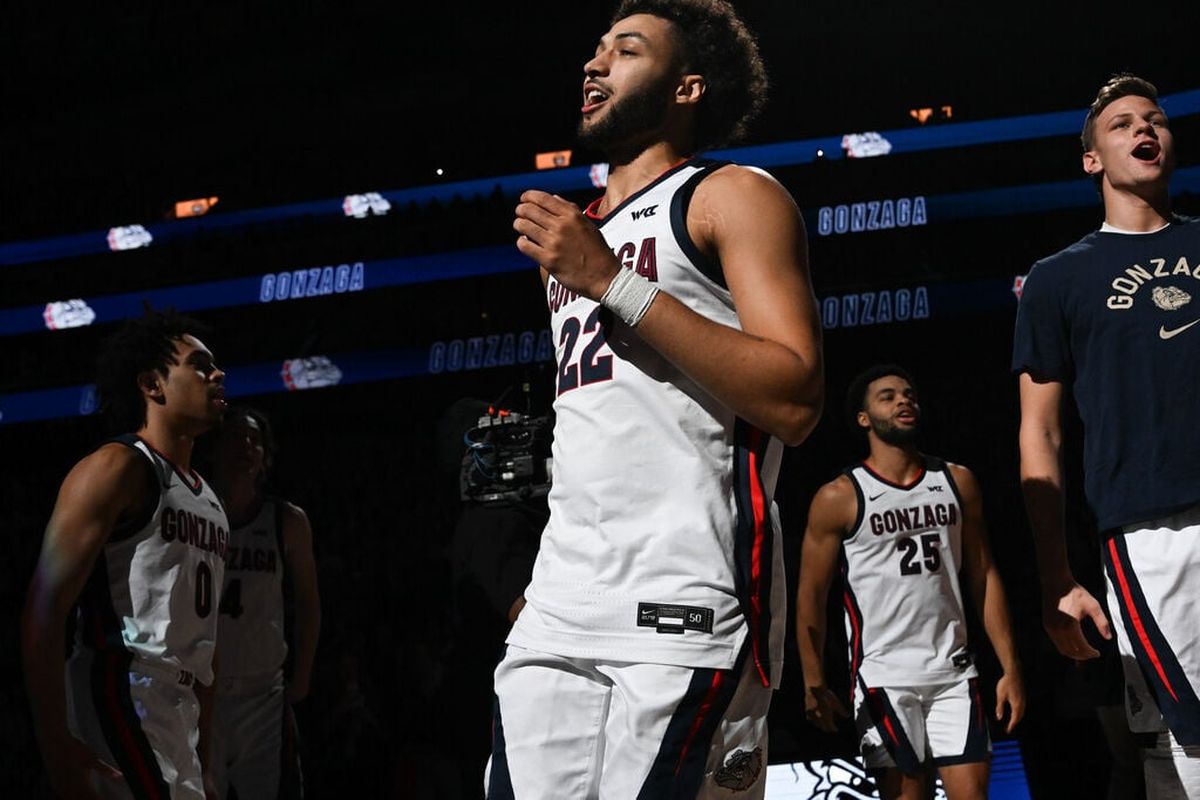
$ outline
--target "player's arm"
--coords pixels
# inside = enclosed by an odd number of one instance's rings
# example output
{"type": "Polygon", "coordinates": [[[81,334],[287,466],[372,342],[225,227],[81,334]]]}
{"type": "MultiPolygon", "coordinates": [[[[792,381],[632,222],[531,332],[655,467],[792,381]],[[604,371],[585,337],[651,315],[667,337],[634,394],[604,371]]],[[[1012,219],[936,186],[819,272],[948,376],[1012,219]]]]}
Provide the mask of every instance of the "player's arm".
{"type": "Polygon", "coordinates": [[[982,495],[978,482],[969,469],[951,464],[951,471],[963,502],[962,538],[963,554],[962,573],[986,632],[1003,670],[996,688],[996,719],[1002,721],[1006,707],[1010,716],[1005,730],[1010,733],[1023,716],[1025,709],[1025,693],[1020,663],[1016,650],[1003,582],[991,556],[983,510],[982,495]]]}
{"type": "Polygon", "coordinates": [[[120,519],[133,514],[148,500],[145,466],[138,461],[142,456],[122,445],[113,444],[103,447],[77,464],[65,478],[44,535],[41,551],[30,583],[21,619],[22,660],[26,687],[32,709],[36,736],[54,790],[63,797],[92,797],[88,773],[95,770],[103,779],[120,780],[121,772],[102,761],[70,733],[67,723],[64,681],[64,636],[67,617],[79,597],[98,556],[120,519]]]}
{"type": "Polygon", "coordinates": [[[287,700],[293,703],[303,700],[308,694],[321,623],[321,612],[316,567],[313,551],[311,526],[305,511],[287,502],[282,511],[282,534],[286,564],[291,579],[294,595],[295,654],[291,679],[287,688],[287,700]]]}
{"type": "Polygon", "coordinates": [[[1061,425],[1062,383],[1055,381],[1037,381],[1025,371],[1019,377],[1021,417],[1019,433],[1021,486],[1034,537],[1042,589],[1043,623],[1048,634],[1061,654],[1076,659],[1096,658],[1100,654],[1084,637],[1080,624],[1084,617],[1090,618],[1105,639],[1111,637],[1108,621],[1100,605],[1090,593],[1076,582],[1069,566],[1063,528],[1063,497],[1061,459],[1062,436],[1061,425]]]}
{"type": "Polygon", "coordinates": [[[815,725],[826,731],[836,731],[836,715],[847,716],[845,708],[826,684],[823,660],[826,633],[827,601],[844,536],[857,512],[857,495],[848,477],[841,476],[820,489],[812,501],[802,547],[799,583],[796,598],[797,641],[805,684],[806,717],[815,725]]]}
{"type": "MultiPolygon", "coordinates": [[[[788,193],[771,177],[746,168],[727,167],[706,178],[697,188],[688,211],[688,229],[700,249],[718,259],[735,304],[742,331],[713,322],[661,290],[636,329],[641,338],[740,417],[790,444],[799,444],[816,425],[823,401],[823,372],[820,325],[808,271],[806,235],[798,209],[788,193]]],[[[525,192],[513,227],[523,235],[517,246],[563,284],[593,299],[600,299],[621,267],[597,230],[572,203],[544,192],[525,192]]]]}

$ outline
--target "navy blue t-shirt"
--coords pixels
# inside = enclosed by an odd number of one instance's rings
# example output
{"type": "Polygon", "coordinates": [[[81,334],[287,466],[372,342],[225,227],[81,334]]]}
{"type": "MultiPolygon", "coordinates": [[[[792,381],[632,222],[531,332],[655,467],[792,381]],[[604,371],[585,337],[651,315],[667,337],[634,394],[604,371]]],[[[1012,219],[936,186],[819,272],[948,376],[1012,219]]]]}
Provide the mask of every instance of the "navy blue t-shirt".
{"type": "Polygon", "coordinates": [[[1167,228],[1150,234],[1092,233],[1068,248],[1035,264],[1024,284],[1016,322],[1013,369],[1039,379],[1070,385],[1084,425],[1085,493],[1102,530],[1147,521],[1200,504],[1200,219],[1176,217],[1167,228]]]}

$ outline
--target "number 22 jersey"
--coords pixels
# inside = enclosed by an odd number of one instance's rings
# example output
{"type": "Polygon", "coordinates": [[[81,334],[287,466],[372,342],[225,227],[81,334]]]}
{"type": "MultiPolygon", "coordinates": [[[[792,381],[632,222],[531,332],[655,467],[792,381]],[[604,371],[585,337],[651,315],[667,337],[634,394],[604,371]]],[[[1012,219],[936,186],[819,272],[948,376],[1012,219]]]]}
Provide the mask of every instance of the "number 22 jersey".
{"type": "MultiPolygon", "coordinates": [[[[731,669],[746,642],[763,683],[777,683],[786,617],[778,520],[772,498],[783,443],[741,420],[595,302],[571,291],[551,277],[546,285],[558,366],[550,517],[526,595],[527,603],[508,638],[509,644],[567,656],[731,669]]],[[[673,168],[602,217],[588,211],[620,262],[698,313],[724,326],[741,328],[719,265],[699,251],[687,232],[687,206],[698,183],[725,164],[692,159],[673,168]]]]}
{"type": "Polygon", "coordinates": [[[962,558],[962,502],[946,462],[927,456],[921,476],[907,487],[887,481],[863,464],[845,470],[858,495],[858,516],[843,543],[842,562],[845,590],[846,626],[853,680],[869,687],[926,685],[955,681],[977,675],[967,648],[967,631],[959,581],[962,558]]]}

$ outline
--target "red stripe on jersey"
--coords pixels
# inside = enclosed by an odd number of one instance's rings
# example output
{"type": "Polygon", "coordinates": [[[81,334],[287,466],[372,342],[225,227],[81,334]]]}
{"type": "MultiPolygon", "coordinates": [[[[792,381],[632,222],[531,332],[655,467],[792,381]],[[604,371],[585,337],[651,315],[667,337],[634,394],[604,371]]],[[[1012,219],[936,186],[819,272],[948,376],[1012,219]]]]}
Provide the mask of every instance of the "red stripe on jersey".
{"type": "Polygon", "coordinates": [[[896,746],[899,746],[900,742],[892,724],[890,717],[885,714],[883,720],[884,725],[888,733],[891,737],[896,746]]]}
{"type": "Polygon", "coordinates": [[[677,762],[674,774],[678,777],[686,756],[699,731],[702,724],[708,714],[712,709],[725,675],[724,671],[716,670],[708,691],[689,730],[677,762]]]}
{"type": "Polygon", "coordinates": [[[1139,612],[1134,603],[1131,591],[1117,548],[1115,539],[1110,538],[1108,543],[1113,564],[1124,601],[1136,633],[1159,677],[1177,704],[1179,699],[1169,681],[1156,651],[1150,640],[1139,612]]]}
{"type": "Polygon", "coordinates": [[[854,603],[850,592],[847,588],[844,592],[844,603],[852,630],[851,657],[851,674],[850,695],[852,704],[857,684],[858,674],[861,663],[861,623],[857,615],[854,603]]]}
{"type": "Polygon", "coordinates": [[[748,476],[754,528],[751,562],[751,571],[750,602],[752,618],[750,624],[753,653],[756,667],[763,685],[769,688],[770,682],[767,666],[763,662],[760,646],[759,632],[762,624],[762,550],[764,545],[766,506],[765,493],[762,486],[757,453],[763,433],[756,428],[752,428],[748,453],[748,476]]]}

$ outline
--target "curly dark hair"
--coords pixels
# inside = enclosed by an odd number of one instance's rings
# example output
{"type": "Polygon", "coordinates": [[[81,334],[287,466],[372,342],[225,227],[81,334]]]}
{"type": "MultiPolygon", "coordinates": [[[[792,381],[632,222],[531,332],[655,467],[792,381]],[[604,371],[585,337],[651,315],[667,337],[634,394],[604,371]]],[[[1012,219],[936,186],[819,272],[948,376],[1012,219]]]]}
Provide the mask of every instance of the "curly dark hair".
{"type": "Polygon", "coordinates": [[[894,364],[877,364],[867,368],[854,377],[850,383],[846,393],[845,404],[846,419],[852,430],[858,432],[862,431],[857,422],[857,415],[867,407],[867,391],[871,383],[883,377],[896,376],[906,381],[916,390],[916,384],[909,372],[901,366],[894,364]]]}
{"type": "Polygon", "coordinates": [[[650,14],[672,22],[683,61],[680,68],[705,77],[705,95],[697,111],[696,147],[702,150],[735,142],[745,136],[748,126],[761,113],[766,101],[768,80],[755,38],[730,4],[724,0],[623,0],[614,13],[612,23],[638,13],[650,14]]]}
{"type": "Polygon", "coordinates": [[[1106,107],[1121,97],[1132,96],[1144,97],[1158,104],[1158,93],[1156,87],[1148,81],[1129,73],[1119,73],[1110,78],[1099,90],[1095,99],[1089,109],[1081,134],[1081,141],[1084,152],[1092,150],[1096,120],[1106,107]]]}
{"type": "Polygon", "coordinates": [[[138,431],[146,422],[146,405],[138,384],[138,374],[154,369],[165,377],[169,366],[176,363],[174,356],[175,342],[190,334],[198,338],[210,335],[210,329],[198,321],[176,313],[173,309],[157,311],[148,308],[141,318],[126,321],[118,331],[104,341],[97,361],[97,387],[100,403],[100,410],[114,432],[138,431]]]}

